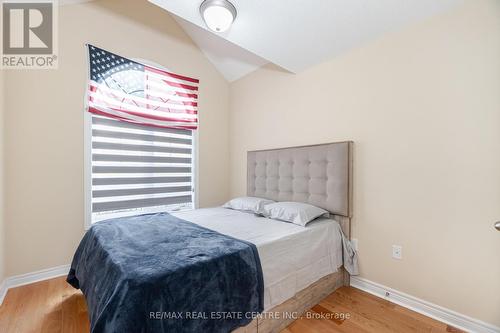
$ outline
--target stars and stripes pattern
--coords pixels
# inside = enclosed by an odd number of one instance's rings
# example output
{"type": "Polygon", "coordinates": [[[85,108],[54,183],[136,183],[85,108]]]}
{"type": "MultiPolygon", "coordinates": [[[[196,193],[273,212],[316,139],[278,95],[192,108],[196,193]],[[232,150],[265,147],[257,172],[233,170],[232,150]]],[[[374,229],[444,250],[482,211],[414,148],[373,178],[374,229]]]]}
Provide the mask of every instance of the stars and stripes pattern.
{"type": "Polygon", "coordinates": [[[94,114],[132,123],[165,128],[174,128],[195,130],[198,126],[198,88],[199,80],[176,74],[122,57],[94,46],[88,44],[89,66],[90,73],[87,95],[88,111],[94,114]]]}

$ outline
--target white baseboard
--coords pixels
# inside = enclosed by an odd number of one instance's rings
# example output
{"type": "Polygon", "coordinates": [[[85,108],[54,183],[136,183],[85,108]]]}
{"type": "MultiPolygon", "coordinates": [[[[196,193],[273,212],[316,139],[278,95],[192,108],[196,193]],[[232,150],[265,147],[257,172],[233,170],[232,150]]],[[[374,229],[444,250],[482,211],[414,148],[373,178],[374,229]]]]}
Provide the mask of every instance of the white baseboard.
{"type": "Polygon", "coordinates": [[[2,281],[0,284],[0,304],[1,306],[6,295],[8,290],[6,286],[5,281],[2,281]]]}
{"type": "Polygon", "coordinates": [[[455,327],[469,332],[480,333],[500,333],[500,327],[478,320],[415,297],[393,289],[360,277],[350,276],[350,283],[351,286],[392,302],[409,309],[455,327]]]}
{"type": "Polygon", "coordinates": [[[5,297],[9,289],[53,278],[63,276],[68,274],[71,265],[62,265],[59,266],[34,272],[24,274],[10,277],[5,279],[0,285],[0,305],[2,304],[5,297]]]}

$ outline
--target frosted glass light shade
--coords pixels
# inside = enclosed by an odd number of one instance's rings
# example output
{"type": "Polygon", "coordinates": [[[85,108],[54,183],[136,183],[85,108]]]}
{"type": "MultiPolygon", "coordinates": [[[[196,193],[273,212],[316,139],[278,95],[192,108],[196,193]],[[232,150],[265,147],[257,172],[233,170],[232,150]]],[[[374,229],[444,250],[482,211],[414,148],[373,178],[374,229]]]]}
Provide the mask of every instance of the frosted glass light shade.
{"type": "Polygon", "coordinates": [[[200,11],[203,18],[208,28],[213,31],[218,33],[226,31],[230,28],[233,22],[236,17],[236,9],[229,1],[225,0],[205,0],[200,7],[200,11]]]}

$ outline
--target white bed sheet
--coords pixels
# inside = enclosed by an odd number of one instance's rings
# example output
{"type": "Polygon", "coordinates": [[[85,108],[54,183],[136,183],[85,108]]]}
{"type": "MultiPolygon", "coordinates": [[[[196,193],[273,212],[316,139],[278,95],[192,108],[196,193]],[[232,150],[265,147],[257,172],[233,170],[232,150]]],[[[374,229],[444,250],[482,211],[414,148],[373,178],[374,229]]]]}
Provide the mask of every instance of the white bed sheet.
{"type": "Polygon", "coordinates": [[[175,216],[229,236],[248,241],[256,245],[260,257],[264,279],[264,309],[268,310],[292,297],[298,292],[326,275],[336,272],[342,264],[342,232],[339,224],[332,219],[320,218],[303,227],[290,223],[269,219],[252,214],[218,207],[173,213],[175,216]]]}

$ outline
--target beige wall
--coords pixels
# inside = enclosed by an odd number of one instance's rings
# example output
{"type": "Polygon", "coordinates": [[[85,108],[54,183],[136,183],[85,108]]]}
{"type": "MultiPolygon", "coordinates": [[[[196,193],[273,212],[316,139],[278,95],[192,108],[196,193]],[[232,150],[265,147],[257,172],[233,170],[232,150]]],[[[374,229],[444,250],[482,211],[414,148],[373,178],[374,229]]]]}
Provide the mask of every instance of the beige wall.
{"type": "Polygon", "coordinates": [[[127,56],[151,60],[176,72],[200,78],[200,118],[201,128],[199,134],[199,190],[201,207],[223,203],[228,197],[228,84],[167,13],[145,1],[129,0],[110,0],[60,7],[59,42],[60,69],[51,71],[11,71],[7,72],[6,103],[6,137],[7,249],[7,275],[9,276],[70,263],[74,251],[84,232],[84,219],[83,102],[87,70],[84,43],[89,42],[127,56]]]}
{"type": "Polygon", "coordinates": [[[385,36],[377,41],[297,75],[287,74],[269,65],[230,85],[231,190],[233,196],[245,194],[246,150],[321,143],[350,139],[355,141],[355,190],[353,236],[359,240],[361,276],[423,299],[500,326],[500,233],[493,230],[492,223],[500,218],[500,2],[496,0],[469,0],[462,6],[448,13],[385,36]],[[404,260],[391,259],[391,244],[402,244],[404,260]]]}
{"type": "Polygon", "coordinates": [[[4,71],[0,69],[0,285],[5,277],[5,238],[4,217],[5,213],[4,204],[4,161],[5,161],[3,152],[4,150],[4,96],[4,71]]]}

